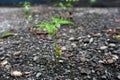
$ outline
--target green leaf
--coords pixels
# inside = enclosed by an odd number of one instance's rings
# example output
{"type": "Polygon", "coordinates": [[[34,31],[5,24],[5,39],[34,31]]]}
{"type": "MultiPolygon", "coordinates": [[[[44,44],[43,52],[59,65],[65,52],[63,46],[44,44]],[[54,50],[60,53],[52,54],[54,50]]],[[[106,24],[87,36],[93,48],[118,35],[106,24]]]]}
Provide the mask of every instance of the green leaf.
{"type": "Polygon", "coordinates": [[[90,3],[92,3],[96,2],[96,0],[90,0],[90,3]]]}
{"type": "Polygon", "coordinates": [[[46,26],[46,29],[48,33],[52,35],[55,31],[56,29],[57,31],[57,29],[54,24],[50,24],[46,26]]]}
{"type": "Polygon", "coordinates": [[[58,22],[61,24],[73,24],[73,22],[65,20],[58,22]]]}
{"type": "Polygon", "coordinates": [[[50,24],[47,22],[42,22],[44,23],[40,23],[36,25],[38,28],[44,28],[48,25],[50,24]]]}
{"type": "Polygon", "coordinates": [[[37,25],[38,28],[45,28],[49,34],[53,34],[55,30],[57,30],[56,26],[54,24],[46,22],[42,23],[37,25]]]}
{"type": "Polygon", "coordinates": [[[70,21],[57,18],[53,17],[52,16],[52,21],[56,23],[54,24],[74,24],[74,23],[70,21]]]}
{"type": "Polygon", "coordinates": [[[65,4],[61,2],[58,4],[58,5],[64,9],[66,9],[67,8],[65,4]]]}
{"type": "Polygon", "coordinates": [[[58,23],[55,24],[56,28],[60,28],[61,25],[58,23]]]}
{"type": "Polygon", "coordinates": [[[14,33],[6,33],[2,35],[1,38],[6,38],[10,36],[14,36],[16,34],[14,33]]]}
{"type": "Polygon", "coordinates": [[[49,34],[52,34],[59,29],[57,28],[60,28],[61,24],[73,24],[73,22],[61,19],[53,17],[52,18],[52,22],[51,23],[45,22],[41,23],[37,25],[35,25],[39,28],[45,28],[49,34]]]}

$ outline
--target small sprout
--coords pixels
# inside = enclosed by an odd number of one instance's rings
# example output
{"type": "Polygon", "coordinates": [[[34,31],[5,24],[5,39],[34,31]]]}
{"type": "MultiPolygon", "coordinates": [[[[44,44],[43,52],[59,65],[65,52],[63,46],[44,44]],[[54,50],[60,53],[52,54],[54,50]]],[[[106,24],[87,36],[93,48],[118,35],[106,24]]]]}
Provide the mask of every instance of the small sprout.
{"type": "Polygon", "coordinates": [[[60,47],[56,46],[56,56],[60,58],[62,55],[62,51],[60,47]]]}
{"type": "Polygon", "coordinates": [[[1,38],[6,38],[10,36],[14,36],[16,34],[14,33],[6,33],[2,35],[1,38]]]}
{"type": "Polygon", "coordinates": [[[42,23],[37,25],[38,28],[45,28],[50,35],[52,35],[53,34],[56,29],[57,31],[57,29],[54,24],[45,22],[42,23]]]}
{"type": "Polygon", "coordinates": [[[58,63],[60,58],[61,58],[62,54],[62,49],[58,46],[56,40],[57,42],[56,38],[55,34],[56,36],[55,32],[59,30],[58,29],[62,26],[60,25],[71,24],[75,24],[73,22],[66,20],[65,20],[58,18],[52,17],[52,21],[50,22],[43,22],[37,25],[35,25],[39,28],[43,28],[47,30],[45,31],[49,32],[47,33],[51,35],[54,43],[55,49],[55,51],[56,55],[55,53],[56,61],[56,65],[58,63]]]}
{"type": "Polygon", "coordinates": [[[65,2],[60,2],[57,4],[54,5],[57,6],[58,6],[64,9],[66,8],[70,8],[73,7],[73,3],[78,2],[80,1],[78,0],[65,0],[65,2]]]}
{"type": "Polygon", "coordinates": [[[26,19],[29,20],[31,18],[30,13],[30,2],[24,2],[23,7],[24,5],[24,14],[26,19]]]}

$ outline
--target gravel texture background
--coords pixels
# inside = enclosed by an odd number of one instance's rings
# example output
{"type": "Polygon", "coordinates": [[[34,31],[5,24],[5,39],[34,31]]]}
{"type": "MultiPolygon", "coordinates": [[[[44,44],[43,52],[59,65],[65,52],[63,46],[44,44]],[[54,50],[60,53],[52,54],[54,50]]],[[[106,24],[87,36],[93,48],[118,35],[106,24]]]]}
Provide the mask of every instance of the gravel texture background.
{"type": "Polygon", "coordinates": [[[0,34],[2,34],[8,32],[15,32],[16,34],[15,36],[7,37],[9,38],[0,39],[0,80],[120,80],[120,39],[118,38],[114,38],[113,35],[120,35],[120,9],[118,8],[82,8],[66,9],[56,8],[44,6],[40,6],[38,7],[31,7],[31,12],[32,18],[30,21],[26,21],[24,18],[23,8],[0,8],[0,30],[1,28],[0,34]],[[49,21],[51,17],[51,16],[58,17],[62,16],[65,20],[66,19],[72,18],[76,25],[75,26],[71,25],[63,25],[60,29],[56,35],[58,44],[61,48],[63,50],[62,59],[60,63],[59,64],[55,64],[55,52],[53,42],[50,35],[48,35],[45,37],[41,37],[40,38],[41,34],[38,35],[34,34],[35,30],[34,29],[36,23],[44,21],[49,21]],[[73,14],[69,15],[70,11],[73,14]]]}

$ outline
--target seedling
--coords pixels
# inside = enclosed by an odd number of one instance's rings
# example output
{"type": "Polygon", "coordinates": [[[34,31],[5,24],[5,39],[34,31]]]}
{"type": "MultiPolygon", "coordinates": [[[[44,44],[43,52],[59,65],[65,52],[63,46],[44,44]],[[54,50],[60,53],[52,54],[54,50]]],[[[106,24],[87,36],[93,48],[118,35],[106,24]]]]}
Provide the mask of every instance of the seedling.
{"type": "MultiPolygon", "coordinates": [[[[64,2],[62,2],[62,1],[57,4],[54,5],[57,6],[58,6],[64,9],[67,8],[71,8],[75,6],[73,4],[80,1],[81,0],[64,0],[64,2]]],[[[96,2],[96,0],[89,0],[89,1],[91,4],[96,2]]]]}
{"type": "Polygon", "coordinates": [[[65,2],[60,2],[54,6],[57,6],[61,7],[65,9],[65,8],[69,8],[73,7],[73,3],[80,1],[78,0],[65,0],[65,2]]]}
{"type": "Polygon", "coordinates": [[[30,13],[30,2],[24,2],[23,7],[24,5],[24,14],[26,19],[29,20],[31,18],[30,13]]]}
{"type": "Polygon", "coordinates": [[[65,20],[58,18],[52,17],[52,21],[50,22],[44,22],[37,25],[38,28],[44,28],[48,33],[49,34],[51,35],[54,43],[55,49],[56,62],[57,64],[62,55],[62,50],[61,49],[57,44],[56,33],[61,26],[61,25],[68,24],[73,24],[73,22],[66,20],[65,20]]]}

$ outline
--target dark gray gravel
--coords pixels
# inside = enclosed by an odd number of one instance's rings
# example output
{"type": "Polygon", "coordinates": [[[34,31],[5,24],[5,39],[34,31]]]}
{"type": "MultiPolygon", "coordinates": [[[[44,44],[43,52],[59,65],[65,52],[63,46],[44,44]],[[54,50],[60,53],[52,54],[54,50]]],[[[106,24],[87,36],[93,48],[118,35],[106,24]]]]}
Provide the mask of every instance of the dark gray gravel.
{"type": "MultiPolygon", "coordinates": [[[[59,8],[43,7],[44,8],[34,7],[39,10],[38,11],[38,12],[31,10],[32,17],[31,23],[26,26],[30,26],[24,30],[18,29],[16,28],[11,31],[17,33],[17,35],[2,39],[0,39],[0,80],[120,80],[120,41],[119,39],[115,39],[111,36],[108,35],[108,32],[112,30],[113,28],[118,29],[120,25],[120,20],[119,22],[120,17],[119,10],[118,8],[111,8],[107,9],[107,8],[102,9],[96,8],[76,8],[72,10],[72,15],[71,15],[73,20],[76,24],[76,26],[68,25],[63,25],[60,29],[56,35],[58,41],[58,45],[60,45],[63,51],[62,60],[64,61],[58,64],[55,64],[54,47],[53,41],[52,41],[50,36],[45,37],[44,39],[40,38],[40,35],[33,34],[34,30],[30,32],[29,27],[33,28],[33,24],[37,23],[40,21],[46,21],[50,20],[50,17],[53,16],[57,17],[61,16],[65,18],[65,19],[69,19],[69,16],[67,15],[71,10],[69,9],[64,10],[59,8]],[[13,75],[15,70],[19,72],[17,76],[13,75]],[[19,74],[22,73],[22,75],[19,74]]],[[[24,23],[22,24],[16,25],[20,26],[22,25],[26,23],[24,23]]],[[[21,16],[23,16],[22,12],[21,11],[21,16]]],[[[15,26],[15,22],[13,25],[15,26]]],[[[11,18],[10,15],[9,18],[11,18]]]]}

